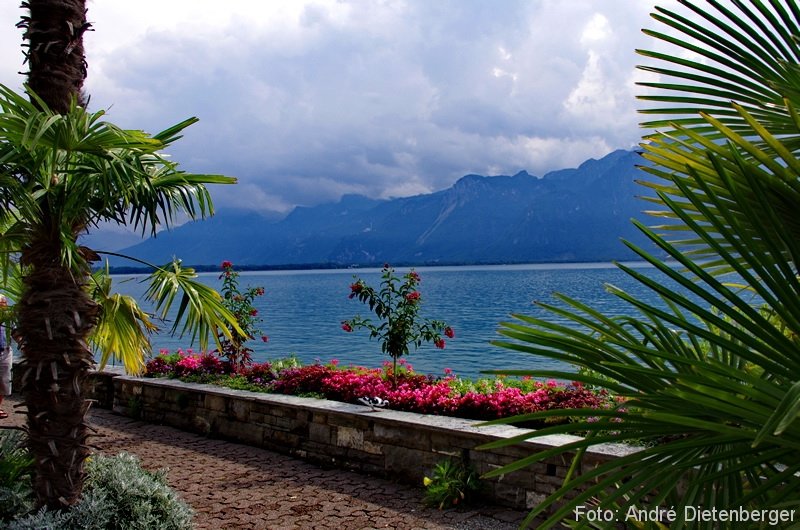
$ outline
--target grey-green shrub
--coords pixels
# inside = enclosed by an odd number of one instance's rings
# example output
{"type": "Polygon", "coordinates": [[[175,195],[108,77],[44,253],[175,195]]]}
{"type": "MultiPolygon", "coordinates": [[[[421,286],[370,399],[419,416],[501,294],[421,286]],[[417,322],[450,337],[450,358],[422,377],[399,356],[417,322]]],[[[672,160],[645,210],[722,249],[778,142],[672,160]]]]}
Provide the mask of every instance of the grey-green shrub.
{"type": "Polygon", "coordinates": [[[97,455],[88,460],[86,466],[87,476],[81,501],[64,513],[50,512],[42,510],[12,522],[9,526],[10,530],[52,529],[79,530],[191,530],[192,511],[166,483],[166,470],[152,472],[142,469],[136,456],[124,452],[112,457],[97,455]]]}

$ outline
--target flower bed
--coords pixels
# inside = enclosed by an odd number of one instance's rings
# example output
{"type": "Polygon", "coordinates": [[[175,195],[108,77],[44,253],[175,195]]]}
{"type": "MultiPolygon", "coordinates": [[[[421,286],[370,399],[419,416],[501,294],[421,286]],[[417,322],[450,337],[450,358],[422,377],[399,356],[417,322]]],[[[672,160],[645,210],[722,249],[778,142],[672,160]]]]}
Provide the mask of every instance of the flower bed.
{"type": "Polygon", "coordinates": [[[171,354],[165,351],[147,362],[147,375],[153,377],[170,377],[192,382],[210,383],[237,389],[301,396],[310,396],[356,404],[363,403],[365,398],[394,410],[484,420],[489,420],[554,409],[609,408],[613,406],[613,401],[606,391],[589,389],[578,383],[562,383],[552,380],[544,382],[526,378],[500,378],[472,381],[459,378],[448,369],[442,377],[416,374],[411,365],[401,358],[395,379],[391,362],[384,363],[383,368],[373,369],[357,366],[342,367],[334,360],[327,364],[316,364],[301,366],[294,359],[252,364],[234,372],[227,363],[208,353],[198,354],[180,351],[171,354]]]}

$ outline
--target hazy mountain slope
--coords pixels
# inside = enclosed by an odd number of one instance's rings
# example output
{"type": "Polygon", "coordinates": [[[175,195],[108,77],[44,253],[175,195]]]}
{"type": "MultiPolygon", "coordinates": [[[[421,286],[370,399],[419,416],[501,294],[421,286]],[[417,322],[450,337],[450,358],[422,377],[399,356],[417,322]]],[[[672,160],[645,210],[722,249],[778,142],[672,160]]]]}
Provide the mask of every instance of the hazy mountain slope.
{"type": "Polygon", "coordinates": [[[215,264],[227,258],[240,265],[268,265],[330,263],[345,265],[395,263],[466,263],[581,261],[623,259],[633,257],[619,241],[620,237],[640,242],[644,239],[630,223],[630,217],[638,217],[647,204],[635,196],[648,191],[633,182],[646,176],[635,167],[644,161],[633,151],[617,151],[599,160],[589,160],[577,168],[555,171],[539,179],[523,171],[513,176],[465,176],[448,189],[426,195],[381,201],[353,195],[345,196],[337,203],[297,208],[281,220],[268,219],[253,213],[221,212],[212,219],[187,224],[129,248],[126,252],[153,262],[165,262],[173,255],[179,255],[188,264],[215,264]]]}

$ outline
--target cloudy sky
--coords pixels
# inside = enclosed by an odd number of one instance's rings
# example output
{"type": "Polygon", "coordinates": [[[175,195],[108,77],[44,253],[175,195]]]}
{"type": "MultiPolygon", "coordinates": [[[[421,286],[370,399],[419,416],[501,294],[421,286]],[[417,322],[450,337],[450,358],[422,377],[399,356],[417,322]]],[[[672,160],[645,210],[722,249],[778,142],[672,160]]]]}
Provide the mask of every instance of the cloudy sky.
{"type": "MultiPolygon", "coordinates": [[[[214,188],[216,206],[285,211],[298,204],[311,205],[338,199],[343,193],[359,193],[375,197],[407,196],[446,188],[465,174],[512,174],[524,169],[536,176],[602,156],[615,149],[632,147],[640,140],[634,82],[645,78],[634,66],[641,61],[633,49],[656,46],[639,30],[656,24],[648,17],[656,0],[266,0],[135,0],[89,0],[89,19],[96,29],[85,37],[90,72],[86,84],[92,110],[110,109],[110,119],[121,126],[156,132],[191,115],[201,118],[171,152],[187,171],[221,173],[238,177],[239,185],[214,188]]],[[[22,12],[18,1],[6,0],[0,6],[1,82],[16,88],[22,85],[21,31],[13,26],[22,12]]],[[[658,4],[674,8],[676,0],[660,0],[658,4]]]]}

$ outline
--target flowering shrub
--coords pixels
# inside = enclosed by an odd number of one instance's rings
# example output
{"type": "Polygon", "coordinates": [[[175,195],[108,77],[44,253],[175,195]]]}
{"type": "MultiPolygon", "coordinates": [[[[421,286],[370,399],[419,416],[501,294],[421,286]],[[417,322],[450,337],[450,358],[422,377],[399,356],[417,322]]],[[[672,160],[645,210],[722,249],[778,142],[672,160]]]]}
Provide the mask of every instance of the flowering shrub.
{"type": "Polygon", "coordinates": [[[244,377],[249,384],[265,386],[273,382],[277,378],[277,373],[269,362],[265,362],[263,363],[254,363],[246,366],[238,371],[238,375],[244,377]]]}
{"type": "Polygon", "coordinates": [[[186,354],[180,350],[175,353],[164,352],[147,362],[147,375],[177,377],[192,380],[201,380],[236,388],[293,395],[314,396],[357,404],[365,397],[387,400],[389,409],[483,420],[489,420],[546,410],[580,408],[603,409],[616,407],[617,403],[607,395],[606,391],[597,391],[576,383],[564,384],[552,380],[544,382],[527,378],[522,380],[509,378],[473,381],[459,379],[448,369],[444,378],[416,374],[406,360],[400,360],[397,372],[388,361],[382,369],[359,367],[340,368],[336,363],[297,366],[295,359],[253,364],[235,373],[231,373],[227,365],[214,356],[207,354],[186,354]]]}
{"type": "Polygon", "coordinates": [[[369,329],[370,337],[380,339],[382,351],[392,357],[393,363],[392,379],[394,385],[397,369],[397,362],[400,357],[408,354],[412,345],[417,348],[424,342],[433,342],[437,348],[444,349],[445,343],[442,333],[449,338],[454,338],[455,334],[452,328],[442,321],[421,319],[418,314],[422,299],[417,287],[421,280],[420,276],[413,269],[401,278],[397,277],[393,268],[386,263],[382,270],[381,290],[377,291],[358,278],[350,287],[349,298],[357,298],[374,312],[381,323],[375,324],[370,320],[357,316],[352,319],[343,321],[341,327],[347,333],[359,328],[369,329]]]}
{"type": "Polygon", "coordinates": [[[180,349],[171,354],[168,350],[161,350],[160,354],[148,360],[145,367],[146,374],[150,376],[184,377],[197,376],[210,376],[230,373],[230,365],[222,361],[216,356],[205,352],[196,355],[190,348],[185,352],[180,349]]]}
{"type": "Polygon", "coordinates": [[[269,338],[258,329],[258,324],[261,320],[258,316],[258,311],[253,305],[254,299],[265,292],[263,287],[250,287],[242,292],[239,288],[239,273],[234,270],[233,265],[230,261],[223,261],[221,265],[222,271],[219,277],[223,281],[221,291],[224,306],[232,312],[245,336],[241,336],[233,328],[229,327],[231,338],[227,338],[224,334],[219,333],[221,348],[218,352],[220,356],[225,357],[234,370],[240,370],[251,363],[251,354],[253,350],[246,345],[247,340],[252,340],[255,336],[260,335],[262,341],[266,343],[269,338]]]}

